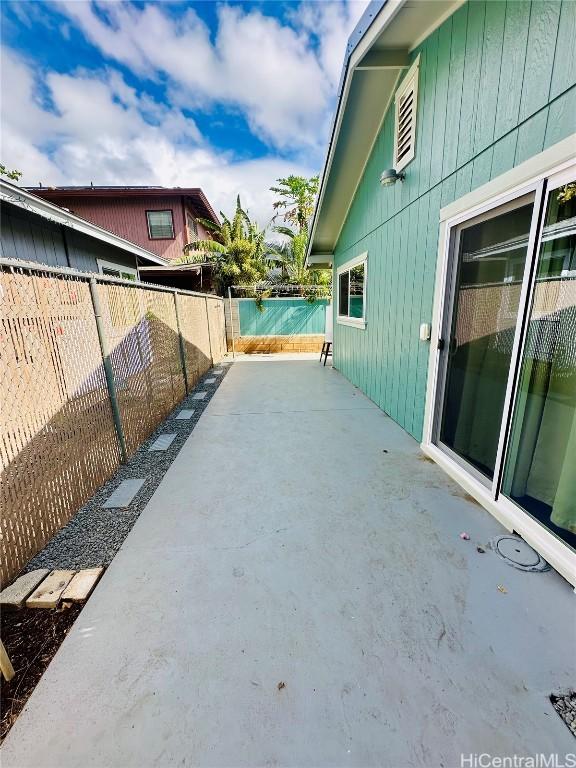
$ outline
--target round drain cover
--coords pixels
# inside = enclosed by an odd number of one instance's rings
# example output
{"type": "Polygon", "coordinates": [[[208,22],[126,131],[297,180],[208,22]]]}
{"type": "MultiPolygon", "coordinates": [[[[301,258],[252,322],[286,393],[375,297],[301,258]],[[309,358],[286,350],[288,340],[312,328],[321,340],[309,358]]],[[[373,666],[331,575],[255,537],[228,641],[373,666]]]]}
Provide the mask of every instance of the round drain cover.
{"type": "Polygon", "coordinates": [[[493,548],[507,563],[517,568],[524,570],[533,570],[540,571],[547,570],[549,566],[538,553],[521,538],[511,535],[497,537],[493,542],[493,548]]]}

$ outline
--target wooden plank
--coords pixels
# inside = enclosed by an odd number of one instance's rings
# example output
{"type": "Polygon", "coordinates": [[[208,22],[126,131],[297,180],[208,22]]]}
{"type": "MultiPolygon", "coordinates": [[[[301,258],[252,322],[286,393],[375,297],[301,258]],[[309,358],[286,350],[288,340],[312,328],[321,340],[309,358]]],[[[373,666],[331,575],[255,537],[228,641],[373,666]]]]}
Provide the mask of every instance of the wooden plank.
{"type": "Polygon", "coordinates": [[[493,153],[493,145],[490,145],[488,148],[475,157],[472,163],[472,190],[480,186],[490,180],[492,167],[493,153]]]}
{"type": "Polygon", "coordinates": [[[61,596],[62,601],[80,603],[86,601],[103,573],[104,569],[101,565],[100,567],[81,570],[73,577],[68,585],[64,590],[61,596]]]}
{"type": "Polygon", "coordinates": [[[418,333],[418,337],[413,346],[414,354],[410,362],[412,374],[410,384],[407,390],[407,406],[411,412],[410,422],[406,424],[409,432],[418,439],[419,435],[414,434],[414,426],[416,414],[420,412],[422,404],[417,398],[418,383],[421,372],[419,362],[421,354],[429,349],[429,344],[419,341],[419,327],[421,322],[431,322],[432,316],[430,307],[426,307],[423,303],[424,283],[427,278],[425,271],[427,252],[428,220],[431,193],[421,199],[418,214],[417,234],[414,249],[416,254],[415,265],[415,291],[413,303],[412,324],[413,333],[418,333]]]}
{"type": "Polygon", "coordinates": [[[12,664],[4,646],[4,645],[0,639],[0,670],[6,681],[10,681],[14,676],[15,673],[12,664]]]}
{"type": "Polygon", "coordinates": [[[574,86],[553,102],[548,109],[548,118],[544,144],[544,148],[547,148],[567,137],[574,132],[574,116],[576,113],[576,86],[574,86]]]}
{"type": "Polygon", "coordinates": [[[37,569],[21,576],[12,584],[0,592],[0,606],[3,608],[18,608],[22,607],[25,601],[42,581],[44,580],[49,573],[49,569],[37,569]]]}
{"type": "MultiPolygon", "coordinates": [[[[425,57],[425,71],[423,80],[424,92],[418,94],[418,99],[423,98],[423,102],[420,120],[422,127],[422,133],[420,137],[420,144],[415,147],[417,158],[416,174],[418,181],[416,193],[411,196],[410,203],[418,196],[422,195],[429,189],[432,146],[433,136],[437,127],[435,123],[437,116],[435,112],[436,85],[438,58],[439,30],[436,30],[426,42],[425,57]]],[[[403,201],[403,210],[408,201],[403,201]]],[[[403,188],[402,183],[396,186],[403,188]]]]}
{"type": "Polygon", "coordinates": [[[473,154],[477,155],[484,150],[492,143],[495,125],[503,42],[506,4],[500,0],[493,0],[487,4],[484,31],[483,51],[482,64],[478,86],[478,104],[477,109],[478,119],[476,119],[473,154]]]}
{"type": "Polygon", "coordinates": [[[506,10],[502,55],[494,137],[498,139],[517,126],[519,113],[530,16],[530,4],[513,1],[507,3],[506,10]]]}
{"type": "Polygon", "coordinates": [[[554,99],[566,90],[576,84],[576,56],[574,52],[576,48],[576,3],[572,0],[563,0],[561,8],[560,19],[550,94],[550,100],[554,99]]]}
{"type": "MultiPolygon", "coordinates": [[[[448,93],[450,84],[450,67],[452,36],[452,18],[449,18],[443,26],[438,30],[438,52],[436,74],[436,86],[434,106],[435,119],[432,134],[432,142],[430,168],[429,187],[435,186],[442,177],[442,170],[444,154],[447,114],[448,93]]],[[[449,120],[453,119],[450,114],[449,120]]]]}
{"type": "Polygon", "coordinates": [[[475,126],[478,112],[478,85],[480,77],[482,60],[482,47],[484,36],[485,2],[475,2],[469,4],[464,77],[460,118],[460,124],[457,157],[457,165],[461,166],[472,158],[475,126]]]}
{"type": "Polygon", "coordinates": [[[452,21],[452,32],[450,58],[450,64],[449,85],[447,98],[445,134],[443,144],[443,170],[442,174],[444,177],[453,172],[457,166],[458,143],[465,63],[466,36],[468,19],[468,4],[466,3],[453,14],[452,21]]]}
{"type": "Polygon", "coordinates": [[[548,101],[553,68],[557,34],[561,7],[559,3],[551,2],[533,2],[531,6],[529,31],[519,116],[520,121],[524,121],[543,107],[548,101]]]}
{"type": "Polygon", "coordinates": [[[518,128],[518,136],[516,149],[515,162],[516,166],[542,151],[544,145],[548,116],[548,109],[544,109],[533,116],[518,128]]]}
{"type": "Polygon", "coordinates": [[[76,571],[68,570],[53,570],[30,596],[26,601],[26,607],[33,608],[56,608],[60,601],[62,593],[74,575],[76,571]]]}
{"type": "Polygon", "coordinates": [[[493,155],[492,160],[491,179],[509,170],[513,167],[516,150],[518,131],[514,130],[506,135],[493,145],[493,155]]]}

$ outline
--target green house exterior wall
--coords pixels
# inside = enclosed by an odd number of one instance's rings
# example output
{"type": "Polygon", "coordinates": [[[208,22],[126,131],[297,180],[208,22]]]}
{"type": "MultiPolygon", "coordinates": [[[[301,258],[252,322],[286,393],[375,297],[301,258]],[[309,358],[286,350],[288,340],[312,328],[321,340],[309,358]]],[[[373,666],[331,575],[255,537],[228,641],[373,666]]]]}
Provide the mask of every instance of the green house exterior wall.
{"type": "Polygon", "coordinates": [[[417,440],[422,438],[429,349],[428,343],[419,341],[419,325],[431,321],[441,208],[561,140],[576,131],[576,4],[573,0],[524,2],[519,0],[509,2],[472,0],[458,9],[413,52],[413,59],[420,53],[416,151],[414,160],[406,167],[406,180],[391,187],[381,187],[378,180],[383,169],[392,167],[394,123],[393,105],[388,110],[340,235],[334,254],[335,269],[358,254],[368,251],[366,329],[334,324],[334,365],[417,440]]]}

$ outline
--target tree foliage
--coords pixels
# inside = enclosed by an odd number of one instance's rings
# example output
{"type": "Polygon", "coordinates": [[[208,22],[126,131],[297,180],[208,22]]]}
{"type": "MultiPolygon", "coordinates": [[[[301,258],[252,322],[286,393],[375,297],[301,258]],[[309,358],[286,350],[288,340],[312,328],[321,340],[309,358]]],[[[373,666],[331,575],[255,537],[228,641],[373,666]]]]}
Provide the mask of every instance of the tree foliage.
{"type": "Polygon", "coordinates": [[[287,240],[276,248],[276,258],[282,268],[279,281],[295,285],[316,287],[314,291],[309,294],[314,297],[330,294],[331,280],[331,274],[329,270],[318,270],[310,269],[306,263],[307,246],[309,237],[307,227],[296,233],[288,227],[277,226],[274,230],[288,238],[287,240]]]}
{"type": "Polygon", "coordinates": [[[234,216],[230,219],[221,212],[222,223],[219,225],[209,220],[198,218],[198,222],[204,226],[215,237],[195,240],[184,247],[185,254],[177,263],[208,263],[212,265],[214,282],[219,293],[224,296],[229,286],[236,284],[253,284],[266,278],[273,262],[275,248],[266,242],[266,229],[262,230],[257,223],[251,221],[248,214],[242,207],[239,195],[234,216]]]}
{"type": "Polygon", "coordinates": [[[313,213],[315,201],[318,190],[319,176],[308,178],[291,175],[286,178],[277,179],[278,186],[274,186],[269,189],[280,197],[273,204],[274,211],[283,211],[283,218],[285,222],[294,225],[300,232],[308,228],[308,222],[313,213]]]}
{"type": "Polygon", "coordinates": [[[275,231],[288,239],[277,248],[277,257],[281,267],[280,281],[295,285],[316,287],[310,293],[310,298],[320,295],[329,295],[331,284],[331,273],[327,270],[313,270],[306,265],[306,258],[309,235],[308,222],[313,212],[319,181],[319,176],[308,178],[291,175],[289,177],[277,180],[279,185],[270,189],[280,197],[273,204],[275,211],[284,210],[284,221],[293,227],[275,226],[275,231]]]}
{"type": "Polygon", "coordinates": [[[23,174],[19,171],[15,169],[11,170],[7,169],[4,165],[0,163],[0,176],[3,176],[11,180],[16,181],[20,179],[23,174]]]}

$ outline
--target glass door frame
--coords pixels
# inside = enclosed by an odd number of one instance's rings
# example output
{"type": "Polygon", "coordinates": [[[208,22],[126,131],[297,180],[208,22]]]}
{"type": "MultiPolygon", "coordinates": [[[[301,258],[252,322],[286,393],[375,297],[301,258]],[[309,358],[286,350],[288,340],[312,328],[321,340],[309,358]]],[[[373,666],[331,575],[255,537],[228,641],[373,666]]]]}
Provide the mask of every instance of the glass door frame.
{"type": "Polygon", "coordinates": [[[505,444],[505,430],[503,424],[500,431],[493,478],[493,481],[440,440],[441,423],[443,411],[449,359],[449,351],[442,355],[445,345],[449,346],[457,295],[458,265],[461,233],[465,229],[509,212],[521,207],[529,202],[533,205],[521,291],[519,299],[518,313],[510,362],[510,367],[503,406],[503,415],[509,405],[513,388],[514,373],[518,370],[519,328],[530,277],[530,265],[533,260],[534,250],[538,242],[542,200],[545,180],[541,180],[533,187],[504,201],[500,200],[484,210],[453,224],[450,228],[444,317],[442,318],[441,331],[442,346],[438,348],[439,358],[432,438],[434,443],[454,461],[460,465],[479,482],[496,493],[497,485],[497,478],[501,473],[502,451],[505,444]]]}
{"type": "Polygon", "coordinates": [[[545,557],[551,565],[576,587],[576,552],[521,507],[500,491],[511,429],[521,363],[528,330],[529,317],[535,287],[539,248],[546,209],[550,192],[576,177],[576,160],[573,149],[574,142],[558,145],[529,161],[532,171],[531,175],[516,168],[441,209],[437,268],[435,286],[424,427],[421,449],[510,531],[515,531],[545,557]],[[452,312],[452,297],[449,290],[453,279],[454,240],[457,227],[482,215],[493,213],[499,208],[529,193],[536,195],[533,219],[531,223],[529,248],[522,283],[518,320],[514,337],[513,352],[507,384],[502,423],[500,431],[494,479],[491,483],[484,476],[481,480],[466,461],[438,445],[438,428],[439,394],[442,388],[441,354],[438,348],[438,341],[444,338],[447,315],[452,312]]]}
{"type": "Polygon", "coordinates": [[[498,475],[495,471],[492,489],[496,500],[500,497],[506,461],[510,443],[510,436],[513,417],[518,396],[518,388],[520,372],[524,355],[526,341],[533,303],[540,251],[543,242],[542,236],[550,195],[560,187],[567,183],[576,181],[576,168],[570,168],[553,174],[542,180],[540,209],[536,240],[528,244],[532,249],[530,275],[525,274],[519,306],[523,308],[522,323],[518,322],[514,341],[513,354],[515,358],[514,375],[509,376],[503,413],[504,417],[499,440],[496,464],[498,475]]]}

